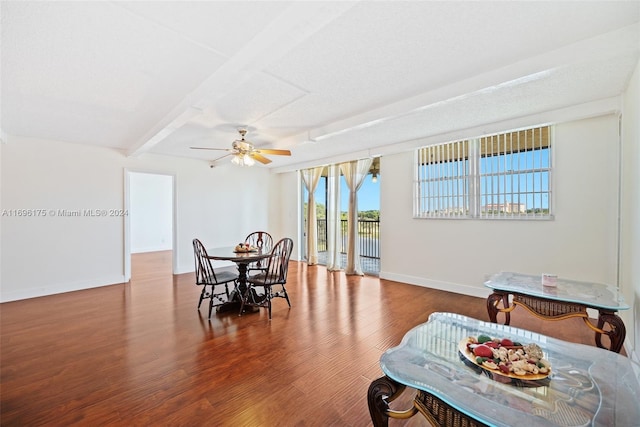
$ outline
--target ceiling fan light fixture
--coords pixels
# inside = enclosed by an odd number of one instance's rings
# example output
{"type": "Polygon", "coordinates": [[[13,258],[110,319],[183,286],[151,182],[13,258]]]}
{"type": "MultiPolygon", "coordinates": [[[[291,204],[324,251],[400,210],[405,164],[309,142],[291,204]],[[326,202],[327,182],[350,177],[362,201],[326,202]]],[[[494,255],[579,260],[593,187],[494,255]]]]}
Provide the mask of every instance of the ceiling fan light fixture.
{"type": "Polygon", "coordinates": [[[255,160],[248,154],[243,155],[244,165],[248,166],[252,166],[255,164],[255,160]]]}
{"type": "Polygon", "coordinates": [[[242,139],[233,141],[231,149],[208,147],[189,147],[192,149],[228,151],[230,153],[217,159],[218,160],[224,157],[231,156],[231,162],[236,165],[249,167],[254,165],[256,161],[266,165],[272,162],[270,159],[264,156],[264,154],[271,155],[277,155],[290,156],[291,154],[290,150],[284,149],[256,149],[252,143],[244,139],[246,132],[244,129],[238,129],[242,139]]]}
{"type": "Polygon", "coordinates": [[[231,161],[233,164],[238,165],[242,167],[246,166],[249,167],[254,165],[255,161],[249,154],[237,153],[237,154],[233,155],[231,161]]]}

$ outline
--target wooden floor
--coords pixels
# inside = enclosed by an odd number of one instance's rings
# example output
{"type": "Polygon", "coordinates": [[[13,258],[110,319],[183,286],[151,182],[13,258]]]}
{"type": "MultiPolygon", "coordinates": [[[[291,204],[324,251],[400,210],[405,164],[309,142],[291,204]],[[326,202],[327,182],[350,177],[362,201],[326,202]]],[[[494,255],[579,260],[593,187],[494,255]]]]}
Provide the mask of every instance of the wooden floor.
{"type": "MultiPolygon", "coordinates": [[[[370,426],[366,397],[369,382],[382,375],[378,362],[383,351],[398,344],[406,331],[425,320],[433,311],[452,311],[488,321],[484,300],[370,277],[348,277],[341,273],[328,273],[324,267],[291,262],[288,287],[292,304],[290,310],[283,299],[274,300],[273,319],[268,321],[266,310],[238,317],[236,313],[215,314],[208,321],[206,308],[196,309],[199,290],[194,284],[194,274],[171,276],[171,252],[135,254],[132,261],[132,279],[130,283],[1,304],[1,426],[73,425],[153,426],[370,426]]],[[[517,309],[512,315],[512,324],[570,341],[593,345],[593,333],[578,319],[545,323],[517,309]]],[[[392,420],[389,425],[427,425],[416,416],[407,422],[392,420]]],[[[404,405],[410,393],[393,404],[404,405]]]]}

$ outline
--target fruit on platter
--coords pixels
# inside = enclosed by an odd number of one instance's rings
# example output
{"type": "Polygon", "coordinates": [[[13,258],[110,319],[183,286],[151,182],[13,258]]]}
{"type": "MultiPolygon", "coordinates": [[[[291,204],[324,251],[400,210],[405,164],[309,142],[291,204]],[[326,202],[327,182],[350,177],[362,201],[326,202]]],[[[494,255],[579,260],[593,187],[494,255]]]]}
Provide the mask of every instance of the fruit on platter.
{"type": "Polygon", "coordinates": [[[471,336],[467,338],[466,346],[468,351],[474,356],[474,359],[477,364],[489,369],[498,370],[502,373],[508,375],[524,376],[531,375],[548,375],[551,370],[551,365],[549,361],[544,358],[544,354],[541,348],[535,344],[528,344],[524,345],[520,343],[507,338],[492,338],[485,335],[480,335],[476,337],[471,336]]]}
{"type": "Polygon", "coordinates": [[[234,251],[237,252],[249,252],[255,250],[256,250],[256,248],[251,246],[247,243],[239,243],[239,244],[235,246],[234,251]]]}

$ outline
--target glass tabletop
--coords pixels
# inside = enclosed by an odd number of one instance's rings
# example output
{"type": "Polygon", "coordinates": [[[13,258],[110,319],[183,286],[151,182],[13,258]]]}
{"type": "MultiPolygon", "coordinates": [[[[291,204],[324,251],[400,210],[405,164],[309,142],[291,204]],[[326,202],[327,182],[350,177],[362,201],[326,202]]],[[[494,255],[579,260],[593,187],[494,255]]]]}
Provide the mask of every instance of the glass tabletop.
{"type": "Polygon", "coordinates": [[[404,337],[400,345],[390,349],[382,355],[380,362],[383,372],[394,381],[433,394],[455,409],[490,426],[593,426],[636,425],[640,419],[640,366],[629,359],[616,353],[586,345],[570,343],[518,328],[481,321],[453,313],[433,313],[427,322],[412,329],[404,337]],[[540,346],[551,365],[551,373],[547,378],[534,381],[509,378],[494,374],[471,363],[459,351],[460,342],[470,336],[476,337],[482,334],[495,338],[506,338],[525,344],[534,343],[540,346]]]}
{"type": "Polygon", "coordinates": [[[572,280],[561,278],[557,278],[555,287],[542,286],[542,276],[508,272],[500,272],[492,276],[484,284],[490,289],[512,292],[559,301],[576,303],[596,308],[616,311],[630,309],[628,305],[624,303],[624,298],[613,285],[572,280]]]}

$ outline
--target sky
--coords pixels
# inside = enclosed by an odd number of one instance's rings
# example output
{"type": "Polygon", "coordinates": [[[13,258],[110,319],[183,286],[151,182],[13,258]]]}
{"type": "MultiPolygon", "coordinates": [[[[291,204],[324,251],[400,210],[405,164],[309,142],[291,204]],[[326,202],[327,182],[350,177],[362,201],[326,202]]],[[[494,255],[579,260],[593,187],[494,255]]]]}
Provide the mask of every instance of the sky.
{"type": "MultiPolygon", "coordinates": [[[[367,175],[358,193],[358,211],[379,210],[380,208],[379,186],[381,177],[378,175],[378,183],[371,183],[371,175],[367,175]]],[[[341,176],[341,188],[340,192],[341,198],[341,211],[348,211],[349,193],[345,180],[341,176]]],[[[324,182],[319,183],[315,193],[315,197],[316,201],[325,204],[324,196],[324,182]]]]}
{"type": "MultiPolygon", "coordinates": [[[[371,183],[371,176],[367,175],[358,193],[358,211],[376,210],[380,210],[380,199],[379,194],[380,176],[378,176],[378,183],[371,183]]],[[[349,200],[349,191],[343,178],[341,181],[341,211],[347,211],[349,200]]]]}

